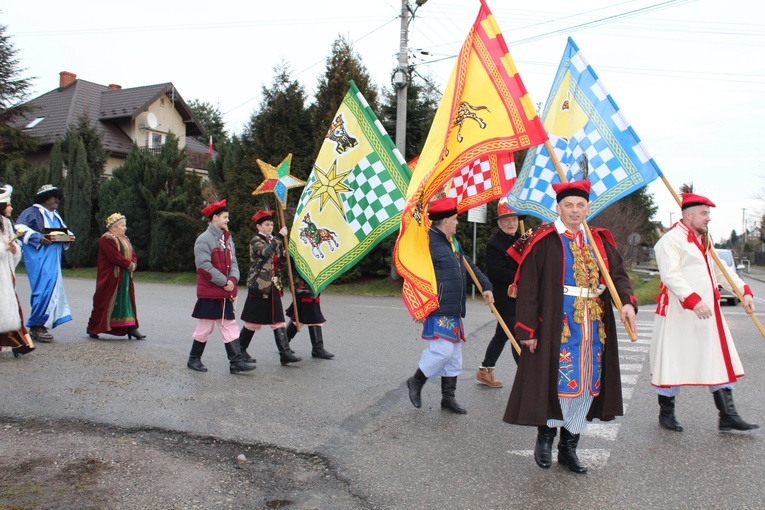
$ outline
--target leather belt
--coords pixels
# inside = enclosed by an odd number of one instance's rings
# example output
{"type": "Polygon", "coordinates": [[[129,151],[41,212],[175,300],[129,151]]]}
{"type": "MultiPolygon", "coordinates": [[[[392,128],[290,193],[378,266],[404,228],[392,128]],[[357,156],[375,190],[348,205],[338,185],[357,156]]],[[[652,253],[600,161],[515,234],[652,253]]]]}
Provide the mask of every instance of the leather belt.
{"type": "Polygon", "coordinates": [[[605,285],[600,284],[595,292],[590,289],[591,288],[572,286],[563,286],[563,295],[573,296],[577,297],[588,298],[597,298],[603,293],[605,289],[605,285]]]}

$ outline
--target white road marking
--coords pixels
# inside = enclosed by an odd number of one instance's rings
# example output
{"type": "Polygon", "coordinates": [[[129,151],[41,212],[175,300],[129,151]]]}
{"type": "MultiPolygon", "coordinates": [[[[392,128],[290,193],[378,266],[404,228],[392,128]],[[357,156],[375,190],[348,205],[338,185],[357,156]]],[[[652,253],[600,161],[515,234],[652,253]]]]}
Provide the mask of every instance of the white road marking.
{"type": "Polygon", "coordinates": [[[611,441],[615,441],[619,432],[620,424],[616,423],[589,423],[585,432],[584,435],[588,437],[596,437],[611,441]]]}
{"type": "MultiPolygon", "coordinates": [[[[610,456],[610,450],[604,449],[587,449],[577,448],[577,455],[582,463],[589,467],[601,467],[605,466],[610,456]]],[[[510,450],[506,453],[523,457],[529,457],[533,458],[533,450],[510,450]]],[[[557,464],[557,449],[553,448],[552,457],[553,462],[557,464]]]]}
{"type": "Polygon", "coordinates": [[[621,374],[621,378],[622,384],[627,384],[636,385],[639,374],[621,374]]]}
{"type": "Polygon", "coordinates": [[[637,346],[626,345],[622,346],[620,344],[619,349],[620,351],[637,352],[639,352],[648,353],[649,349],[649,347],[637,346]]]}

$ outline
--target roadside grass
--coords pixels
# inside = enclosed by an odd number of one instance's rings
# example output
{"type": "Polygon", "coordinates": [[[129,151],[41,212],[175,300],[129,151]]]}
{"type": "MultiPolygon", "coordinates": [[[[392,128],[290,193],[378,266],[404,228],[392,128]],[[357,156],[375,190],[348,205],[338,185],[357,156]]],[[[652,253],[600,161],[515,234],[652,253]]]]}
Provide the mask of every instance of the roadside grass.
{"type": "MultiPolygon", "coordinates": [[[[393,297],[401,296],[403,279],[364,277],[351,282],[341,284],[333,283],[322,292],[329,294],[393,297]]],[[[659,291],[659,275],[640,272],[628,271],[638,303],[642,306],[654,303],[659,291]]],[[[145,271],[134,272],[134,278],[135,282],[154,283],[161,283],[183,285],[192,285],[196,283],[196,273],[192,272],[172,273],[145,271]]],[[[78,278],[95,279],[97,271],[96,267],[62,270],[63,276],[67,278],[78,278]]],[[[18,273],[25,274],[25,269],[21,263],[17,268],[18,273]]],[[[480,299],[480,295],[476,295],[476,299],[480,299]]]]}
{"type": "Polygon", "coordinates": [[[660,278],[658,273],[652,274],[642,272],[628,271],[633,288],[633,290],[639,306],[645,306],[655,303],[657,297],[659,292],[659,286],[660,278]]]}

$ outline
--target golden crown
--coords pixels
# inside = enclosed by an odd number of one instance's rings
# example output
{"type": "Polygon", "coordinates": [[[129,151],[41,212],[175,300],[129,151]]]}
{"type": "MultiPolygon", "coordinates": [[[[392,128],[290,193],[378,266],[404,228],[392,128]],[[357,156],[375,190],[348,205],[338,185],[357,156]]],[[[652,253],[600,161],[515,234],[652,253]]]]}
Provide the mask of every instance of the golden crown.
{"type": "Polygon", "coordinates": [[[111,227],[114,224],[121,220],[125,220],[125,216],[118,212],[116,212],[106,218],[105,222],[107,228],[111,227]]]}

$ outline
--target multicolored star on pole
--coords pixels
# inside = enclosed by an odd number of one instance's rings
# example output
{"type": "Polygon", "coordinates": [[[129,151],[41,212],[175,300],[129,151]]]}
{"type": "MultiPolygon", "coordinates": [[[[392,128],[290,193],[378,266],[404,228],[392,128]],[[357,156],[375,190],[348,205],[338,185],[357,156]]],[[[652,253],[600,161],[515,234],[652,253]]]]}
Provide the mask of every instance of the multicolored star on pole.
{"type": "Polygon", "coordinates": [[[286,209],[287,205],[287,191],[293,188],[305,186],[306,182],[290,175],[290,166],[292,158],[291,152],[277,167],[275,167],[257,158],[257,162],[264,176],[264,180],[252,194],[255,195],[265,193],[273,192],[282,209],[286,209]]]}

